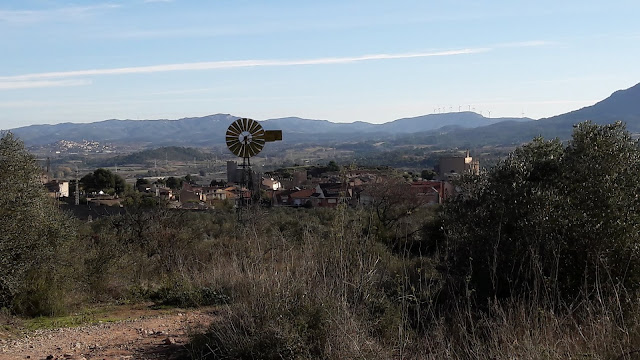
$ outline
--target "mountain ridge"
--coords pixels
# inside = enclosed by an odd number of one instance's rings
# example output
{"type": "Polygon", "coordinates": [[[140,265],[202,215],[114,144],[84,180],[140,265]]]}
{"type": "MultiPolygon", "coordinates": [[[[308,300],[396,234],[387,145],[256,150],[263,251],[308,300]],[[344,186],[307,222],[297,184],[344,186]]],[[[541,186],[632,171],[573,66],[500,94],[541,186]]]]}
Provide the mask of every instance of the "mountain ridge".
{"type": "MultiPolygon", "coordinates": [[[[79,141],[86,140],[106,142],[136,142],[153,146],[176,145],[190,145],[219,144],[224,142],[224,134],[229,124],[240,117],[219,113],[200,117],[190,117],[178,119],[140,120],[125,120],[111,119],[88,123],[40,124],[17,128],[11,130],[28,145],[46,145],[60,140],[79,141]]],[[[259,121],[265,129],[280,129],[288,135],[284,138],[294,142],[307,141],[310,134],[323,141],[331,139],[356,140],[370,135],[382,137],[415,132],[434,130],[444,126],[456,125],[463,127],[475,127],[498,122],[499,118],[486,118],[473,112],[460,112],[458,113],[433,114],[395,120],[381,124],[374,124],[362,121],[357,121],[350,123],[335,123],[327,120],[307,119],[296,117],[289,117],[270,119],[259,121]]],[[[525,118],[521,121],[533,121],[525,118]]]]}
{"type": "MultiPolygon", "coordinates": [[[[587,120],[602,124],[620,120],[625,122],[629,131],[640,132],[640,83],[626,89],[615,91],[608,97],[594,104],[577,110],[538,120],[526,118],[487,118],[479,114],[469,111],[425,115],[398,119],[380,124],[374,124],[363,121],[356,121],[349,123],[336,123],[326,120],[286,117],[262,120],[260,122],[266,130],[282,129],[284,144],[358,142],[392,140],[399,143],[406,142],[447,145],[452,147],[465,146],[520,144],[538,136],[566,139],[570,136],[575,123],[587,120]]],[[[11,130],[29,146],[50,144],[60,140],[78,141],[87,140],[116,143],[135,143],[145,146],[206,146],[223,144],[226,129],[238,116],[220,113],[199,117],[187,117],[179,119],[139,120],[125,120],[111,119],[90,123],[71,123],[32,125],[11,130]]]]}

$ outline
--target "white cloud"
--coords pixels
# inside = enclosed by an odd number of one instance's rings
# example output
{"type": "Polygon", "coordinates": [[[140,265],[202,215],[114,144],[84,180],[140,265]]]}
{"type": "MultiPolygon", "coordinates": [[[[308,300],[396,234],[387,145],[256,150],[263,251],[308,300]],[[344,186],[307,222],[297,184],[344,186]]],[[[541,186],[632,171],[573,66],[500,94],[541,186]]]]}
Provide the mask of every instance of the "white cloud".
{"type": "Polygon", "coordinates": [[[173,2],[173,0],[144,0],[144,3],[166,3],[173,2]]]}
{"type": "Polygon", "coordinates": [[[121,5],[109,3],[104,3],[88,6],[76,6],[42,10],[0,10],[0,22],[15,23],[21,24],[43,22],[41,21],[57,20],[64,19],[64,20],[81,18],[95,14],[97,11],[113,9],[121,7],[121,5]]]}
{"type": "Polygon", "coordinates": [[[534,47],[545,46],[550,45],[555,43],[553,42],[541,40],[533,40],[531,41],[513,42],[507,43],[503,43],[494,45],[494,47],[507,47],[505,48],[514,47],[534,47]]]}
{"type": "Polygon", "coordinates": [[[488,48],[474,48],[432,52],[389,54],[374,54],[351,57],[339,57],[308,59],[288,60],[240,60],[186,63],[105,69],[94,69],[59,72],[37,73],[9,76],[0,76],[0,82],[72,77],[85,76],[108,75],[136,74],[145,73],[223,69],[250,67],[268,67],[314,65],[342,64],[376,60],[387,60],[447,56],[481,53],[492,50],[488,48]]]}
{"type": "Polygon", "coordinates": [[[70,79],[66,80],[32,80],[0,81],[0,90],[7,90],[22,89],[35,88],[56,87],[60,87],[79,86],[88,85],[92,83],[90,80],[76,79],[70,79]]]}

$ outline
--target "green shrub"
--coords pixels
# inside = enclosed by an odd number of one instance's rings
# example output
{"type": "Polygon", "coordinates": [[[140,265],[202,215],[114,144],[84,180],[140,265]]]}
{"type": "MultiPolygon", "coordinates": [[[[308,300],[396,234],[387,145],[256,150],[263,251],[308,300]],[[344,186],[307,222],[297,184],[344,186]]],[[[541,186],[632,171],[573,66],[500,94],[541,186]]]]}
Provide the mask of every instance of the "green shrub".
{"type": "Polygon", "coordinates": [[[601,126],[586,122],[576,127],[571,141],[565,146],[558,141],[546,141],[538,139],[516,150],[510,157],[480,176],[470,176],[458,185],[463,189],[459,196],[445,206],[444,218],[446,242],[442,253],[447,257],[443,263],[458,295],[473,293],[475,299],[484,304],[495,298],[523,297],[529,299],[542,299],[556,305],[558,300],[572,302],[581,297],[620,295],[620,286],[631,300],[640,286],[640,211],[640,148],[621,123],[601,126]]]}
{"type": "Polygon", "coordinates": [[[69,310],[69,295],[64,287],[60,286],[61,284],[59,280],[54,278],[53,274],[47,272],[48,269],[43,271],[32,270],[25,279],[25,284],[20,292],[16,293],[12,304],[12,308],[15,313],[27,316],[49,316],[66,314],[69,310]]]}
{"type": "Polygon", "coordinates": [[[74,243],[77,239],[75,235],[75,224],[73,220],[61,213],[52,199],[47,196],[40,180],[41,171],[34,159],[26,150],[23,143],[17,139],[10,133],[4,133],[0,139],[0,215],[3,225],[0,234],[0,307],[10,308],[18,314],[31,315],[52,314],[63,310],[69,296],[60,296],[60,292],[71,291],[77,282],[75,267],[77,263],[74,243]]]}
{"type": "Polygon", "coordinates": [[[154,291],[148,293],[148,298],[153,301],[158,305],[162,305],[182,307],[192,307],[218,305],[229,303],[229,297],[223,290],[206,287],[196,287],[183,281],[177,281],[172,284],[160,288],[154,291]]]}

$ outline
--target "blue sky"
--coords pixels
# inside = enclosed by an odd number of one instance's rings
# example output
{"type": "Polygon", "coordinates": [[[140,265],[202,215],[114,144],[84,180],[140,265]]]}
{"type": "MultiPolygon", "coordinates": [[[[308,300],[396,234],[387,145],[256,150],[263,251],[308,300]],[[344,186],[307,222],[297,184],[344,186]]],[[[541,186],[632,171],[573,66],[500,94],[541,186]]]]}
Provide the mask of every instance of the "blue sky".
{"type": "Polygon", "coordinates": [[[225,113],[257,119],[292,116],[341,122],[362,121],[381,123],[404,117],[471,109],[490,117],[525,116],[536,118],[551,116],[595,103],[615,91],[640,83],[640,1],[344,1],[236,1],[138,0],[106,1],[2,0],[0,8],[0,130],[33,124],[100,121],[106,119],[169,119],[225,113]]]}

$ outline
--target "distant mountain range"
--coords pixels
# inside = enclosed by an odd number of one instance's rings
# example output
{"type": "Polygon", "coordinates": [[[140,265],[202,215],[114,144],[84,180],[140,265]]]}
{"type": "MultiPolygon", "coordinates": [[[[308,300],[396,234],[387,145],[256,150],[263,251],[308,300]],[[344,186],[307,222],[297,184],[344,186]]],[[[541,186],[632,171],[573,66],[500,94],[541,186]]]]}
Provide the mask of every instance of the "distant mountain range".
{"type": "MultiPolygon", "coordinates": [[[[627,129],[633,133],[640,133],[640,83],[628,89],[617,91],[607,98],[593,105],[563,114],[534,121],[519,122],[509,121],[503,121],[492,124],[471,129],[464,129],[456,128],[439,135],[437,140],[434,144],[448,143],[457,146],[472,146],[518,144],[529,141],[538,135],[547,138],[554,138],[567,139],[571,136],[574,124],[588,120],[598,124],[605,124],[620,121],[626,123],[627,129]]],[[[416,140],[433,137],[433,132],[412,134],[412,138],[416,140]]]]}
{"type": "MultiPolygon", "coordinates": [[[[177,146],[204,146],[224,143],[224,135],[229,125],[239,117],[226,114],[216,114],[203,117],[187,118],[176,120],[109,120],[85,124],[67,123],[52,125],[32,125],[11,130],[30,146],[49,144],[60,140],[79,141],[86,140],[114,143],[137,143],[151,147],[172,145],[177,146]]],[[[339,141],[360,141],[373,137],[386,138],[390,136],[432,130],[447,126],[470,128],[492,124],[505,119],[490,119],[472,112],[460,112],[458,113],[435,114],[397,120],[382,124],[373,124],[365,122],[335,123],[325,120],[314,120],[291,117],[265,120],[260,122],[265,129],[283,129],[283,140],[289,143],[339,141]]],[[[515,121],[531,121],[531,119],[509,119],[515,121]]]]}
{"type": "MultiPolygon", "coordinates": [[[[569,138],[574,123],[589,120],[602,124],[620,120],[627,123],[627,128],[633,132],[640,132],[640,83],[628,89],[617,91],[608,98],[588,107],[553,117],[537,120],[526,118],[487,118],[472,112],[461,112],[427,115],[396,120],[382,124],[373,124],[361,121],[350,123],[335,123],[325,120],[314,120],[291,117],[260,121],[265,129],[283,129],[283,144],[308,143],[323,143],[389,141],[400,143],[419,143],[448,144],[452,146],[519,144],[530,140],[536,136],[569,138]]],[[[62,140],[76,141],[89,140],[103,143],[124,144],[136,143],[150,147],[167,146],[210,146],[224,143],[224,135],[229,124],[239,117],[226,114],[218,114],[209,116],[172,120],[109,120],[85,124],[67,123],[52,125],[33,125],[10,130],[29,146],[50,144],[62,140]]]]}

